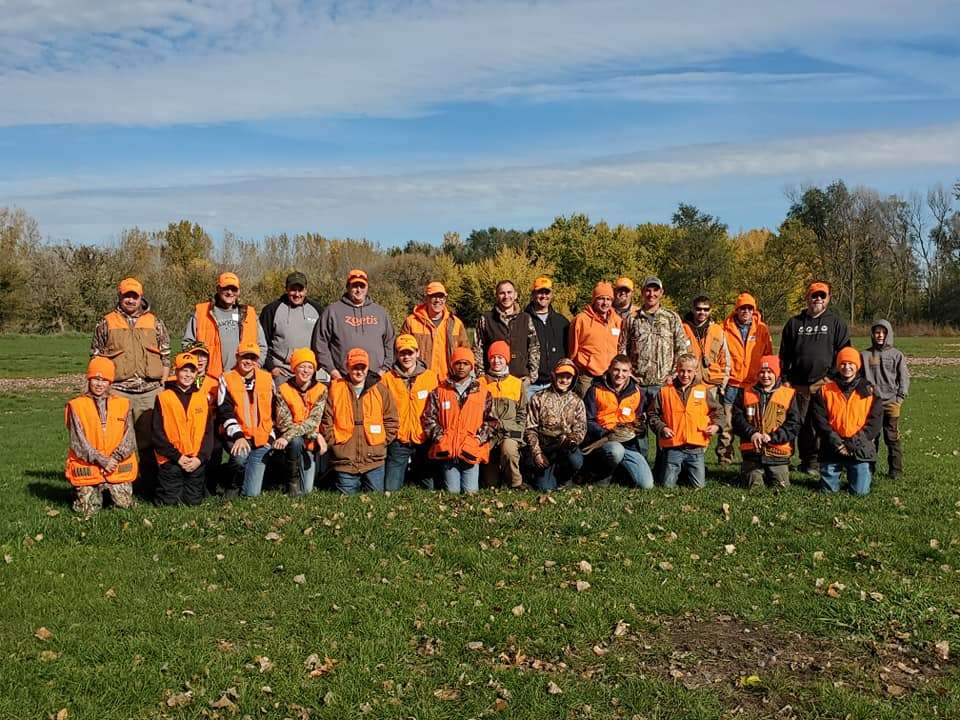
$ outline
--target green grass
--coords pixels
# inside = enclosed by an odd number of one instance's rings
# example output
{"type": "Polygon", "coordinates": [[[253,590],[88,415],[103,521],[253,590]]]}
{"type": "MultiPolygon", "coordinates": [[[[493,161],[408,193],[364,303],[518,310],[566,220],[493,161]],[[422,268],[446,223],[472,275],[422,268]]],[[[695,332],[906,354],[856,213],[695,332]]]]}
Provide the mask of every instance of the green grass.
{"type": "Polygon", "coordinates": [[[938,664],[933,645],[945,639],[960,653],[960,508],[958,500],[960,397],[957,368],[924,368],[905,407],[907,478],[893,484],[880,475],[870,497],[820,496],[801,484],[780,495],[747,493],[730,485],[733,476],[711,467],[706,490],[644,493],[617,488],[560,493],[544,503],[533,494],[488,493],[467,499],[407,490],[391,497],[342,498],[323,492],[295,502],[277,493],[232,504],[208,503],[197,509],[106,510],[87,522],[72,516],[62,468],[67,433],[62,427],[63,395],[44,393],[0,395],[0,552],[0,718],[44,718],[68,707],[70,718],[235,717],[210,705],[232,687],[238,717],[300,718],[362,717],[466,718],[492,716],[516,718],[715,718],[742,706],[746,717],[770,717],[789,704],[794,717],[912,718],[960,717],[960,678],[953,660],[938,664]],[[816,654],[812,670],[767,662],[772,651],[816,654]],[[331,673],[311,678],[303,662],[312,654],[337,660],[331,673]],[[718,682],[687,689],[700,668],[718,673],[718,682]],[[167,699],[191,690],[187,705],[169,708],[167,699]],[[738,688],[737,679],[755,673],[758,687],[738,688]],[[631,626],[621,638],[612,633],[621,619],[631,626]],[[825,593],[832,582],[844,585],[837,598],[825,593]],[[759,650],[741,647],[746,637],[757,637],[759,650]],[[46,641],[33,636],[40,626],[54,634],[46,641]],[[898,698],[885,689],[894,684],[907,688],[898,698]],[[588,580],[590,588],[578,593],[575,581],[588,580]],[[546,692],[552,681],[563,693],[546,692]]]}

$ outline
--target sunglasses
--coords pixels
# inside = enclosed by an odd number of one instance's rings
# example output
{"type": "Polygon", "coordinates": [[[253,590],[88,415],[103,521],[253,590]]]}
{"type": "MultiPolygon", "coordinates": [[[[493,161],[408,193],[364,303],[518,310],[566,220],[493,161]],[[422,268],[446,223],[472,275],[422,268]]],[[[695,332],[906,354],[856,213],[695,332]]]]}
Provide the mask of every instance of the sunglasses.
{"type": "Polygon", "coordinates": [[[700,313],[708,313],[712,310],[711,309],[710,307],[696,307],[693,311],[700,313]]]}
{"type": "Polygon", "coordinates": [[[235,293],[239,292],[239,288],[238,288],[234,286],[228,286],[224,287],[221,287],[220,290],[222,292],[231,292],[235,293]]]}
{"type": "Polygon", "coordinates": [[[539,289],[535,291],[535,294],[540,295],[550,295],[552,291],[549,289],[539,289]]]}
{"type": "Polygon", "coordinates": [[[827,298],[827,294],[823,292],[816,292],[811,294],[811,298],[814,299],[825,299],[827,298]]]}

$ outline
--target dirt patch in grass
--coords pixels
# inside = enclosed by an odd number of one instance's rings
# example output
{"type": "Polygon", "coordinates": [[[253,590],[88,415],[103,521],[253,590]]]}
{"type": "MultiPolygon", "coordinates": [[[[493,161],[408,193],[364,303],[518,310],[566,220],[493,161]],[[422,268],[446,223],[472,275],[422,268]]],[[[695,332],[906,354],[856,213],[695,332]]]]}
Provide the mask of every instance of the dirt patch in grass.
{"type": "Polygon", "coordinates": [[[951,366],[960,365],[960,357],[918,357],[910,356],[906,358],[909,366],[951,366]]]}
{"type": "Polygon", "coordinates": [[[9,393],[18,393],[42,391],[53,392],[82,392],[84,387],[84,373],[67,374],[44,378],[0,378],[0,392],[9,393]]]}

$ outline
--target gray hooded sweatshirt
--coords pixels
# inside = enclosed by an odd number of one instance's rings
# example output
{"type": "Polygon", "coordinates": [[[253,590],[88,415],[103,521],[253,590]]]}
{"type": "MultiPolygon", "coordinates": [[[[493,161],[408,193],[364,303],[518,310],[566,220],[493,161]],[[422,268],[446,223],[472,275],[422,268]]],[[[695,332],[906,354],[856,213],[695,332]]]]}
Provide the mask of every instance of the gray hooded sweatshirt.
{"type": "Polygon", "coordinates": [[[384,307],[372,301],[368,295],[362,306],[355,306],[345,294],[340,299],[330,304],[324,309],[315,325],[311,344],[320,366],[328,372],[336,369],[346,377],[345,358],[350,349],[360,348],[368,352],[371,371],[381,375],[388,371],[393,363],[393,348],[395,333],[390,319],[384,307]]]}
{"type": "Polygon", "coordinates": [[[881,347],[873,343],[869,349],[862,351],[862,371],[866,379],[874,386],[876,395],[883,403],[902,402],[909,391],[909,373],[904,354],[893,346],[894,336],[891,324],[886,320],[880,319],[871,324],[871,330],[879,325],[886,330],[885,343],[881,347]]]}

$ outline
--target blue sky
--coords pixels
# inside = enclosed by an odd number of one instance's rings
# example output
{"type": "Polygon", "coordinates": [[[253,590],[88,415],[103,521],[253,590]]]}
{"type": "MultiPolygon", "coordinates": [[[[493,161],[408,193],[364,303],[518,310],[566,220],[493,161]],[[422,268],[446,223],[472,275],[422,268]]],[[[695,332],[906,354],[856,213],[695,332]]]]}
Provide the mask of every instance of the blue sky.
{"type": "Polygon", "coordinates": [[[537,2],[514,0],[351,2],[280,0],[56,0],[1,0],[0,46],[0,205],[17,205],[36,218],[45,237],[111,243],[125,227],[157,228],[184,217],[201,223],[216,237],[226,229],[249,239],[276,232],[318,231],[331,236],[365,237],[387,246],[413,239],[438,243],[445,231],[491,226],[541,227],[558,215],[581,211],[613,223],[668,221],[678,202],[692,203],[737,228],[778,225],[788,207],[784,189],[841,178],[891,193],[907,193],[960,179],[960,38],[960,3],[939,0],[760,2],[610,0],[537,2]]]}

